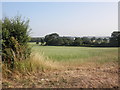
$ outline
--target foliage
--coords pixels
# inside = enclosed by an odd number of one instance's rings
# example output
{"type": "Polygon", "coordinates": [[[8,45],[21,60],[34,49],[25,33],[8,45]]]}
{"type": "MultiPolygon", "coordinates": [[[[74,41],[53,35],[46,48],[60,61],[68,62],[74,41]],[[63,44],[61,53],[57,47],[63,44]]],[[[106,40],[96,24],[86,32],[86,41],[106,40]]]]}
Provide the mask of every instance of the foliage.
{"type": "MultiPolygon", "coordinates": [[[[65,36],[61,37],[60,38],[59,34],[55,33],[50,34],[45,36],[45,38],[43,37],[44,38],[39,38],[41,43],[41,45],[56,46],[85,46],[100,47],[107,47],[114,46],[118,46],[118,43],[120,46],[119,41],[120,43],[119,39],[120,41],[120,36],[119,32],[116,32],[116,31],[112,33],[111,37],[63,37],[65,36]]],[[[38,43],[38,39],[36,38],[32,38],[31,42],[34,41],[32,42],[36,41],[36,43],[40,44],[38,43]]]]}
{"type": "Polygon", "coordinates": [[[82,40],[84,45],[90,45],[91,43],[89,38],[87,37],[83,37],[81,38],[82,40]]]}
{"type": "Polygon", "coordinates": [[[2,61],[9,64],[8,65],[8,66],[13,68],[14,64],[14,61],[17,60],[25,60],[28,56],[29,58],[29,56],[31,52],[29,47],[28,47],[27,43],[29,40],[29,20],[22,20],[20,16],[16,16],[16,17],[10,19],[10,18],[5,17],[2,21],[2,61]]]}
{"type": "MultiPolygon", "coordinates": [[[[109,43],[109,38],[108,37],[104,38],[90,37],[92,38],[88,37],[63,37],[65,36],[62,37],[58,35],[60,34],[54,33],[50,34],[45,36],[46,37],[39,38],[41,43],[41,45],[56,46],[95,46],[100,47],[104,46],[102,47],[110,46],[109,43]]],[[[36,44],[38,42],[37,38],[32,38],[31,42],[35,42],[36,40],[36,44]]]]}
{"type": "Polygon", "coordinates": [[[75,46],[79,46],[82,45],[83,42],[81,38],[75,38],[73,45],[75,46]]]}
{"type": "Polygon", "coordinates": [[[56,33],[51,33],[53,34],[46,35],[44,40],[46,43],[46,45],[55,46],[69,46],[73,44],[73,40],[71,38],[67,37],[61,37],[56,33]]]}
{"type": "Polygon", "coordinates": [[[45,39],[46,45],[57,45],[57,40],[59,37],[60,36],[56,33],[51,33],[53,34],[46,35],[44,41],[45,39]]]}
{"type": "Polygon", "coordinates": [[[43,44],[44,46],[44,42],[45,42],[43,38],[42,37],[40,41],[42,46],[43,44]]]}
{"type": "Polygon", "coordinates": [[[111,35],[110,42],[111,46],[120,46],[120,31],[114,31],[111,35]]]}

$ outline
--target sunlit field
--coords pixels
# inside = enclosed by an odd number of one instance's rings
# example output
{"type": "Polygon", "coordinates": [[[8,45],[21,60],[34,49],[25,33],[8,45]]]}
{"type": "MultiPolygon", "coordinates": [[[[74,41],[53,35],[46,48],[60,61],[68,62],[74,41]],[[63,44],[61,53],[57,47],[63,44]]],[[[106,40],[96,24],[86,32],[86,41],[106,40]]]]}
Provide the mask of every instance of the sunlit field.
{"type": "Polygon", "coordinates": [[[64,62],[76,61],[81,63],[82,62],[87,62],[85,61],[92,62],[96,62],[100,63],[109,62],[114,62],[115,60],[115,63],[118,59],[118,48],[109,48],[93,47],[74,47],[70,46],[72,47],[68,46],[41,46],[34,43],[30,43],[31,48],[32,46],[32,51],[33,53],[37,53],[41,54],[45,57],[51,59],[49,60],[58,61],[66,61],[64,62]]]}

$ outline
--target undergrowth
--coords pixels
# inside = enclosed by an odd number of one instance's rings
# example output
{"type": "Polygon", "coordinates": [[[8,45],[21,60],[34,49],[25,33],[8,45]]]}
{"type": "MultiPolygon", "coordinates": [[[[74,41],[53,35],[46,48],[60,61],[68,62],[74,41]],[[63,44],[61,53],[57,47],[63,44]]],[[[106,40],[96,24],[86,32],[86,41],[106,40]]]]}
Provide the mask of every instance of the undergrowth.
{"type": "Polygon", "coordinates": [[[3,78],[7,79],[14,78],[15,78],[15,74],[18,76],[29,75],[33,74],[37,72],[45,72],[49,70],[58,69],[60,65],[59,66],[57,62],[53,62],[52,60],[48,60],[48,57],[47,59],[41,55],[37,53],[34,54],[31,54],[30,58],[26,59],[27,60],[22,60],[20,61],[16,60],[14,64],[14,69],[11,69],[7,67],[7,64],[3,63],[2,64],[2,74],[3,78]]]}

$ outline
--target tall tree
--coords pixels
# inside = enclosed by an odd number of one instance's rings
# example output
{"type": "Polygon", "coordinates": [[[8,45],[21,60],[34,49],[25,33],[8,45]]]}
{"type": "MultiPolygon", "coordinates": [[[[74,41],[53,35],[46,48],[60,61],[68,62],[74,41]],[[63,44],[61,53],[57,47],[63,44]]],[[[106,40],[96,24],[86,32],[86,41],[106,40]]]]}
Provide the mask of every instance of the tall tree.
{"type": "Polygon", "coordinates": [[[53,34],[46,35],[44,40],[46,43],[46,45],[57,45],[57,40],[59,37],[60,36],[56,33],[51,33],[53,34]]]}
{"type": "Polygon", "coordinates": [[[120,31],[115,31],[111,34],[110,43],[113,47],[114,46],[120,46],[120,31]]]}

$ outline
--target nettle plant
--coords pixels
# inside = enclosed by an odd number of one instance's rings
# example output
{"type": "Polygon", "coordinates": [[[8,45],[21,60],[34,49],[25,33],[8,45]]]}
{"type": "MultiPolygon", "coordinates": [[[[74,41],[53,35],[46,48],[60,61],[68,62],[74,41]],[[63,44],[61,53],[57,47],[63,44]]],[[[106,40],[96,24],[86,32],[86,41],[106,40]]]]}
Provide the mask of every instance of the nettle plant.
{"type": "Polygon", "coordinates": [[[14,65],[15,61],[26,60],[26,58],[28,58],[30,56],[31,50],[28,46],[27,43],[29,40],[30,39],[29,34],[30,29],[29,26],[29,20],[21,19],[21,17],[19,16],[17,16],[13,18],[9,18],[5,17],[2,21],[2,59],[3,63],[5,63],[9,66],[7,67],[14,68],[14,65]]]}

